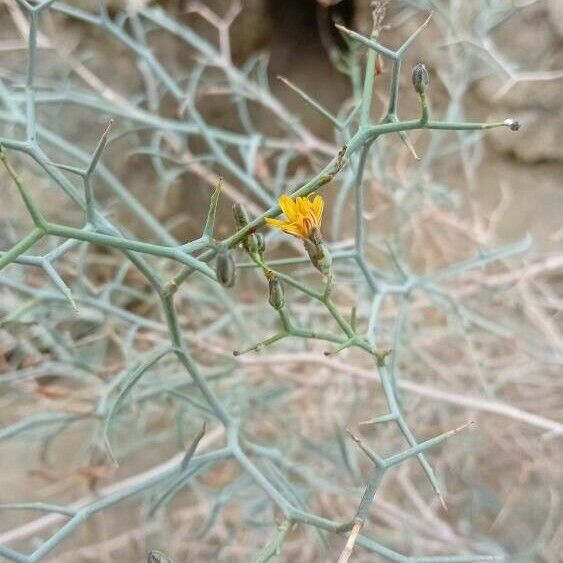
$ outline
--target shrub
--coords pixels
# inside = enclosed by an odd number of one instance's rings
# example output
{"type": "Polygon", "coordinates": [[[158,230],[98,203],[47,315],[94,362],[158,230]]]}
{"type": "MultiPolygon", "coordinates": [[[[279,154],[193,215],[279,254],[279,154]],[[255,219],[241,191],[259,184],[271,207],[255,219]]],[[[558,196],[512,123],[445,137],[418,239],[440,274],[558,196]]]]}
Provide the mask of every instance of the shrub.
{"type": "MultiPolygon", "coordinates": [[[[60,503],[47,498],[4,505],[3,514],[12,509],[45,511],[48,515],[26,523],[11,520],[0,553],[12,561],[35,562],[60,549],[87,519],[111,513],[111,527],[129,541],[139,525],[152,549],[148,560],[270,560],[285,551],[287,560],[321,560],[328,548],[342,562],[371,553],[394,562],[481,561],[506,554],[502,544],[457,532],[439,517],[422,480],[414,488],[405,469],[400,486],[389,480],[396,467],[418,464],[445,511],[447,499],[432,464],[432,449],[470,424],[471,416],[423,406],[430,398],[511,417],[557,435],[562,424],[493,400],[496,386],[484,372],[484,362],[521,345],[516,328],[530,322],[510,294],[512,259],[530,247],[530,237],[502,246],[486,228],[469,192],[449,189],[437,171],[459,161],[468,180],[476,169],[482,131],[495,128],[517,131],[516,120],[466,121],[461,100],[471,80],[471,58],[457,55],[449,82],[452,99],[442,119],[429,111],[436,75],[420,62],[412,66],[411,85],[401,83],[403,67],[424,35],[429,17],[396,49],[379,42],[386,3],[376,3],[373,30],[369,37],[339,26],[347,46],[335,63],[351,80],[353,96],[334,114],[285,78],[285,84],[335,128],[332,141],[318,138],[271,94],[263,58],[257,55],[238,69],[231,61],[228,34],[237,5],[222,20],[200,4],[195,8],[218,29],[219,48],[159,6],[139,4],[120,11],[106,4],[90,9],[50,0],[35,4],[20,0],[17,9],[29,26],[25,85],[18,89],[16,79],[0,83],[3,129],[1,158],[7,172],[3,195],[18,191],[32,222],[14,225],[16,234],[1,256],[4,320],[11,347],[2,379],[11,397],[0,439],[34,440],[44,464],[42,476],[80,475],[90,490],[81,500],[62,491],[60,503]],[[137,91],[128,73],[107,84],[43,28],[56,29],[63,17],[105,37],[107,56],[114,52],[136,66],[137,91]],[[426,544],[404,533],[417,525],[393,505],[407,498],[423,505],[424,520],[437,528],[426,544]],[[180,186],[194,202],[197,186],[211,186],[205,215],[190,203],[190,228],[182,227],[186,210],[177,205],[173,218],[165,213],[180,186]],[[211,121],[216,99],[239,121],[234,129],[211,121]],[[406,120],[397,112],[400,91],[418,103],[418,115],[406,120]],[[156,56],[166,40],[180,44],[182,64],[156,56]],[[375,119],[374,96],[384,90],[383,67],[390,78],[383,116],[375,119]],[[443,392],[425,384],[429,368],[453,390],[443,392]],[[169,514],[169,535],[157,538],[149,526],[169,514]],[[40,47],[49,47],[61,67],[45,71],[40,47]],[[57,523],[59,529],[36,544],[27,544],[28,537],[57,523]],[[88,137],[109,122],[97,144],[85,149],[88,137]],[[489,398],[464,395],[477,383],[489,398]],[[72,118],[78,121],[79,135],[72,132],[72,118]]],[[[461,471],[463,451],[451,458],[440,457],[443,470],[461,471]]],[[[94,52],[94,65],[105,76],[103,55],[94,52]]],[[[519,379],[507,370],[506,385],[519,379]]],[[[455,27],[439,9],[436,17],[455,27]]],[[[534,343],[543,329],[534,327],[534,343]]]]}

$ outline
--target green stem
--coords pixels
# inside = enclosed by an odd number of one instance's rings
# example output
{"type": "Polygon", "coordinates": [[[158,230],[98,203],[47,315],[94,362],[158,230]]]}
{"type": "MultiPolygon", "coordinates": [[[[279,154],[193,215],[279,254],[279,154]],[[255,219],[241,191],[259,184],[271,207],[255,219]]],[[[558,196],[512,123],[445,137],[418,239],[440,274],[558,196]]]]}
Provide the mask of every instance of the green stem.
{"type": "Polygon", "coordinates": [[[45,232],[39,228],[35,228],[8,251],[0,257],[0,270],[1,270],[14,261],[23,254],[45,235],[45,232]]]}

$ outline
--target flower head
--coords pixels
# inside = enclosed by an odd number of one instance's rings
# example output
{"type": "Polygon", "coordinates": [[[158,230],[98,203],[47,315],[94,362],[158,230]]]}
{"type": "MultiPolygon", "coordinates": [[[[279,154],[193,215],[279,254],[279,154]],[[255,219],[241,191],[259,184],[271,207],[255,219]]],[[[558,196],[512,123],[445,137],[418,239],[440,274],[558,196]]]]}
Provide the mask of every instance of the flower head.
{"type": "Polygon", "coordinates": [[[284,194],[279,198],[278,202],[281,209],[288,220],[283,220],[272,218],[266,218],[266,222],[271,226],[281,229],[284,232],[303,239],[309,239],[315,230],[320,227],[324,205],[324,200],[320,195],[316,195],[312,200],[307,197],[298,197],[294,200],[289,196],[284,194]]]}

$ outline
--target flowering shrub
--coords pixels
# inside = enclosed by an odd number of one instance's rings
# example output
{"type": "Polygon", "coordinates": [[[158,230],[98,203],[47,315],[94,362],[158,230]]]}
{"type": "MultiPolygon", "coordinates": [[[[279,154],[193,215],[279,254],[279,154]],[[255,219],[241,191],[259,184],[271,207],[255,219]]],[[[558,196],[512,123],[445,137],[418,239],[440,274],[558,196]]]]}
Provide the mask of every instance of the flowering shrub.
{"type": "MultiPolygon", "coordinates": [[[[16,338],[0,382],[16,395],[0,439],[38,438],[44,464],[56,474],[72,471],[88,483],[88,495],[53,501],[48,494],[7,503],[1,509],[9,526],[0,535],[0,554],[9,560],[32,563],[63,552],[85,521],[114,511],[115,530],[127,535],[140,524],[150,550],[148,561],[273,560],[324,560],[328,549],[340,563],[363,557],[400,562],[479,561],[506,556],[504,546],[455,532],[436,515],[445,513],[448,498],[433,468],[431,450],[471,424],[471,419],[443,429],[441,415],[424,410],[407,394],[441,396],[410,377],[429,366],[448,382],[451,369],[468,388],[477,374],[487,395],[492,384],[482,373],[483,359],[505,344],[506,329],[498,317],[514,310],[514,303],[482,296],[482,271],[497,275],[500,289],[510,282],[510,259],[530,248],[529,236],[507,245],[491,245],[492,233],[480,238],[464,211],[470,200],[443,187],[432,175],[432,165],[457,150],[468,161],[482,131],[495,128],[517,131],[520,125],[510,118],[482,122],[466,121],[457,99],[443,119],[429,111],[433,76],[422,63],[415,64],[410,77],[419,115],[405,120],[397,112],[403,64],[425,32],[429,17],[395,50],[379,42],[386,4],[376,1],[373,31],[369,37],[338,25],[349,47],[337,64],[351,79],[354,95],[336,115],[285,79],[294,92],[334,126],[334,142],[317,138],[272,95],[260,57],[239,69],[232,64],[227,36],[237,5],[222,19],[197,3],[194,8],[218,29],[219,49],[159,6],[137,5],[115,13],[104,3],[91,10],[54,0],[32,3],[22,0],[12,6],[29,27],[24,88],[1,82],[3,194],[18,192],[33,224],[21,224],[0,258],[4,299],[9,302],[3,324],[16,338]],[[81,61],[57,50],[72,76],[49,83],[39,75],[39,46],[59,47],[41,31],[48,20],[61,16],[101,32],[132,57],[142,80],[142,94],[128,97],[99,81],[81,61]],[[410,467],[409,460],[417,463],[443,508],[428,504],[422,513],[439,530],[428,551],[376,511],[374,500],[398,465],[410,467]],[[157,209],[185,174],[191,182],[213,186],[198,234],[185,243],[157,209]],[[92,118],[91,127],[112,118],[91,153],[58,130],[47,109],[52,105],[77,106],[92,118]],[[150,164],[150,181],[143,177],[142,192],[161,190],[155,198],[138,192],[106,164],[126,139],[150,164]],[[240,122],[235,130],[211,124],[202,107],[213,96],[226,96],[240,122]],[[176,72],[155,55],[160,37],[176,39],[188,55],[176,72]],[[375,117],[375,96],[384,67],[390,78],[383,117],[375,117]],[[420,158],[409,135],[421,131],[431,137],[420,158]],[[14,509],[48,513],[33,520],[18,521],[14,509]],[[55,189],[66,196],[62,209],[47,209],[55,189]],[[148,528],[170,515],[168,536],[148,528]],[[256,125],[258,107],[276,128],[256,125]],[[397,134],[412,162],[405,172],[405,151],[389,140],[397,134]],[[112,209],[108,188],[126,219],[112,209]],[[32,267],[42,269],[40,280],[28,277],[32,267]],[[66,438],[79,444],[71,456],[66,438]]],[[[558,422],[495,402],[469,400],[472,411],[489,410],[555,434],[563,430],[558,422]]],[[[430,491],[418,492],[404,472],[406,496],[424,506],[430,491]]],[[[449,394],[446,401],[463,404],[464,394],[449,394]]]]}

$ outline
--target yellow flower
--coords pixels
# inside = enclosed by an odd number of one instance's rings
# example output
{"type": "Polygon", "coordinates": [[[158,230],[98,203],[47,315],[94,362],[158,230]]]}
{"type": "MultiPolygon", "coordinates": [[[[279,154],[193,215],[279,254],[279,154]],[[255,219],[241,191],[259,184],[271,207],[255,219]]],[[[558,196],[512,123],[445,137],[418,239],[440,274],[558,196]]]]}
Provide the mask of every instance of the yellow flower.
{"type": "Polygon", "coordinates": [[[318,194],[311,200],[307,197],[298,197],[294,200],[287,195],[282,195],[278,201],[280,207],[287,219],[286,221],[273,218],[266,218],[265,220],[270,226],[281,229],[284,232],[303,239],[309,239],[314,229],[318,229],[321,224],[324,202],[323,198],[318,194]]]}

